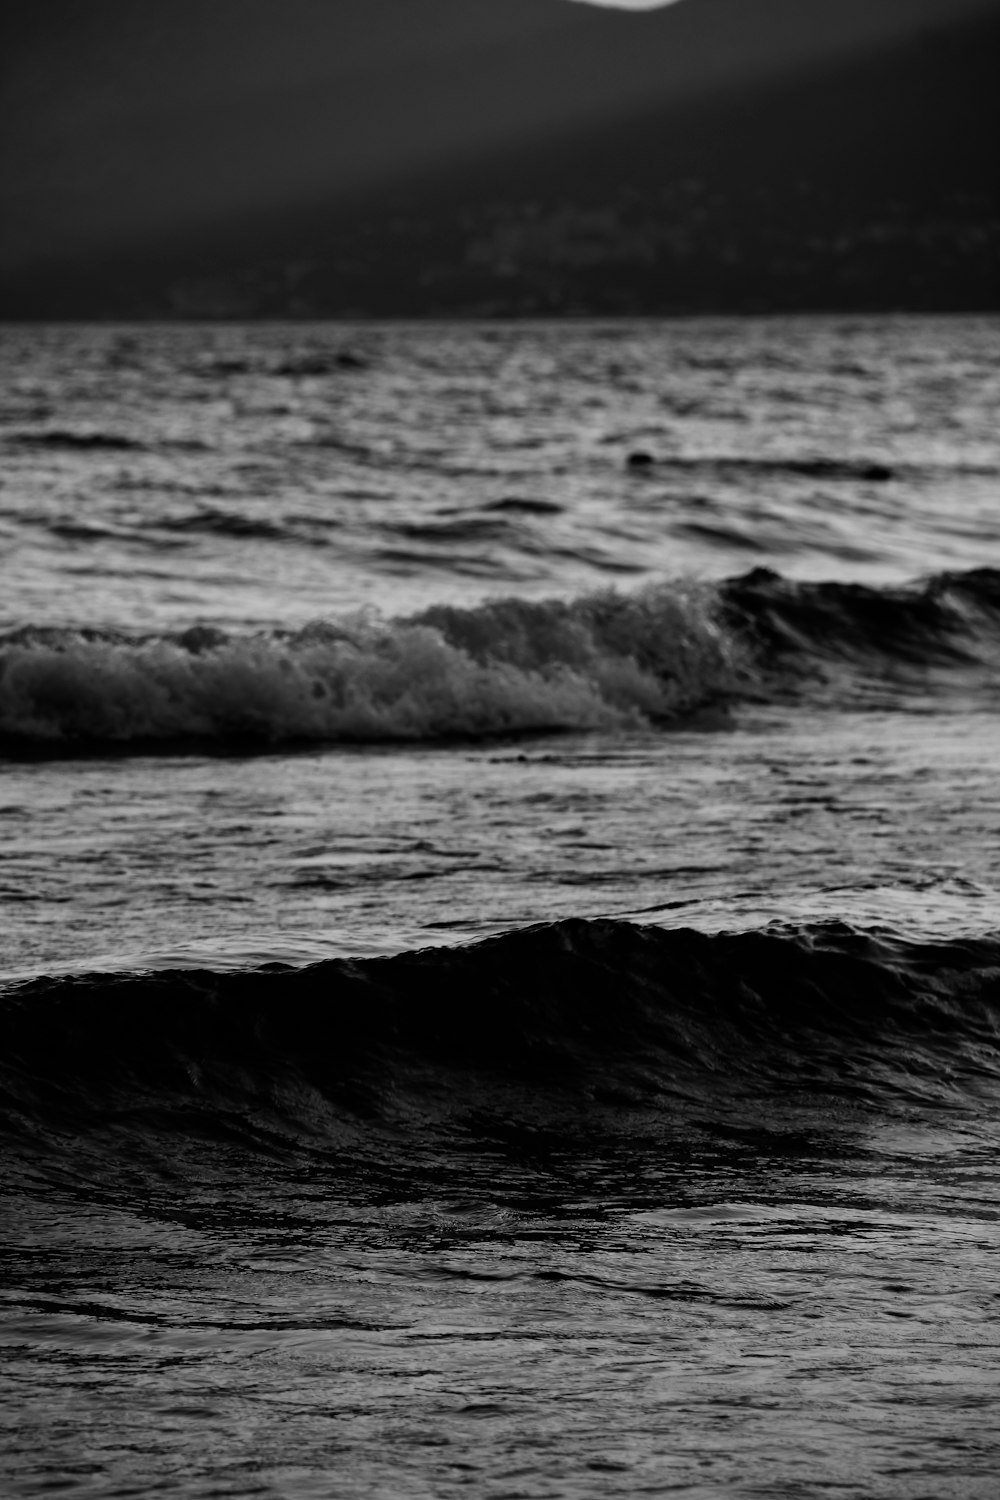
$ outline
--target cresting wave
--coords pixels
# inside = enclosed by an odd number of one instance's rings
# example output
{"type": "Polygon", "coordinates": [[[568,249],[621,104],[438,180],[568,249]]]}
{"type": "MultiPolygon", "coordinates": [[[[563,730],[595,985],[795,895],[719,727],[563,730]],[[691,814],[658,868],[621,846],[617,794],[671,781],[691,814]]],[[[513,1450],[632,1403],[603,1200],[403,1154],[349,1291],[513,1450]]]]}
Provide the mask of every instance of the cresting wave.
{"type": "Polygon", "coordinates": [[[676,718],[733,691],[736,679],[731,643],[716,621],[710,592],[693,588],[654,588],[632,597],[598,594],[568,602],[501,599],[470,609],[441,606],[409,618],[384,619],[372,612],[317,622],[298,632],[237,636],[199,626],[177,635],[139,638],[107,632],[23,629],[0,639],[0,742],[11,748],[154,745],[410,741],[636,725],[676,718]]]}
{"type": "Polygon", "coordinates": [[[206,1138],[225,1135],[289,1145],[355,1128],[442,1126],[454,1130],[485,1111],[511,1124],[564,1108],[626,1116],[639,1107],[672,1116],[693,1106],[718,1119],[739,1097],[778,1100],[807,1095],[884,1108],[975,1104],[975,1089],[1000,1090],[1000,936],[949,944],[917,944],[836,924],[719,935],[573,919],[511,932],[464,948],[422,950],[382,959],[328,961],[299,971],[278,965],[239,974],[189,971],[34,980],[10,986],[0,998],[0,1129],[28,1150],[70,1152],[88,1130],[206,1138]]]}
{"type": "Polygon", "coordinates": [[[790,657],[849,660],[874,665],[877,661],[916,668],[977,662],[1000,667],[1000,570],[983,568],[957,573],[943,573],[909,586],[880,588],[835,582],[796,583],[766,569],[756,569],[721,586],[722,614],[729,628],[743,638],[759,662],[771,665],[790,657]]]}
{"type": "Polygon", "coordinates": [[[605,591],[568,601],[490,600],[473,609],[439,605],[409,618],[385,619],[372,612],[313,623],[301,631],[238,635],[200,626],[175,634],[143,637],[117,632],[23,627],[0,638],[0,746],[9,753],[64,753],[83,748],[251,748],[293,743],[417,741],[648,726],[666,723],[743,698],[786,697],[832,680],[851,702],[851,680],[876,678],[900,688],[940,688],[948,671],[985,695],[997,686],[1000,661],[1000,570],[981,569],[893,589],[834,583],[799,583],[762,569],[722,584],[664,583],[627,596],[605,591]]]}

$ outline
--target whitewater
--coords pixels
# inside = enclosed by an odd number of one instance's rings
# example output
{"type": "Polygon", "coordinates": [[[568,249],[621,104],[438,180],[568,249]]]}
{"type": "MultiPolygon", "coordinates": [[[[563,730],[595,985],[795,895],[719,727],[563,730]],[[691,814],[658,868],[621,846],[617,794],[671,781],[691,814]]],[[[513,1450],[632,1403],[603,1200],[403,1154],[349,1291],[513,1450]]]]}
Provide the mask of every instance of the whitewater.
{"type": "Polygon", "coordinates": [[[0,330],[0,1136],[3,1153],[0,1472],[6,1494],[411,1495],[993,1496],[1000,1455],[997,1385],[1000,1096],[1000,321],[896,316],[498,325],[9,326],[0,330]]]}

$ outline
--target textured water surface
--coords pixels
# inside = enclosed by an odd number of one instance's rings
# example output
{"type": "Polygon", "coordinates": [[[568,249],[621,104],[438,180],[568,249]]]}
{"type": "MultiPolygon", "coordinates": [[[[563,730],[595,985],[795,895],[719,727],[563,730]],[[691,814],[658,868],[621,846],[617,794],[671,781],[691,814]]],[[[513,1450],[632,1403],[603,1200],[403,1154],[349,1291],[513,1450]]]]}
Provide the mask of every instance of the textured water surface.
{"type": "Polygon", "coordinates": [[[1000,1467],[996,1272],[1000,1111],[1000,608],[996,319],[797,319],[606,325],[23,328],[0,330],[0,1129],[3,1133],[0,1466],[4,1494],[545,1497],[655,1494],[992,1500],[1000,1467]]]}

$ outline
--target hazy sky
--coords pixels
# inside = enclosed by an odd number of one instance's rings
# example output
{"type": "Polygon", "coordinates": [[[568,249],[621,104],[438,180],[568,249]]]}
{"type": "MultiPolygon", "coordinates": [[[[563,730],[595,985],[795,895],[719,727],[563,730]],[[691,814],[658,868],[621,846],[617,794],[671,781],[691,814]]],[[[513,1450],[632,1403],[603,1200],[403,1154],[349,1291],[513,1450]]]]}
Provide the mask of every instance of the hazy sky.
{"type": "Polygon", "coordinates": [[[344,195],[466,164],[511,145],[545,141],[701,93],[732,90],[766,74],[793,73],[854,50],[884,46],[930,23],[998,8],[1000,0],[687,0],[665,4],[543,0],[170,0],[6,0],[0,32],[0,269],[210,229],[239,218],[338,202],[344,195]]]}

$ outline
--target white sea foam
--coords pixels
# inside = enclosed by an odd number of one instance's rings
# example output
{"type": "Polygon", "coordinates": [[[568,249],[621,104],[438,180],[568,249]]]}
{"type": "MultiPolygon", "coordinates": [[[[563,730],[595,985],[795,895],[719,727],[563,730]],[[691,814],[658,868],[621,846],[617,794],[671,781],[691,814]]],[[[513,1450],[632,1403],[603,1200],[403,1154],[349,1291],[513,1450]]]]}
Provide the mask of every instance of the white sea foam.
{"type": "Polygon", "coordinates": [[[473,609],[439,608],[395,621],[367,612],[312,624],[296,634],[262,633],[244,636],[193,630],[177,636],[130,639],[75,632],[21,632],[0,649],[0,735],[32,743],[249,739],[256,742],[413,740],[637,725],[676,717],[723,696],[736,680],[732,646],[713,618],[711,590],[666,585],[629,596],[603,592],[568,602],[501,599],[473,609]]]}

